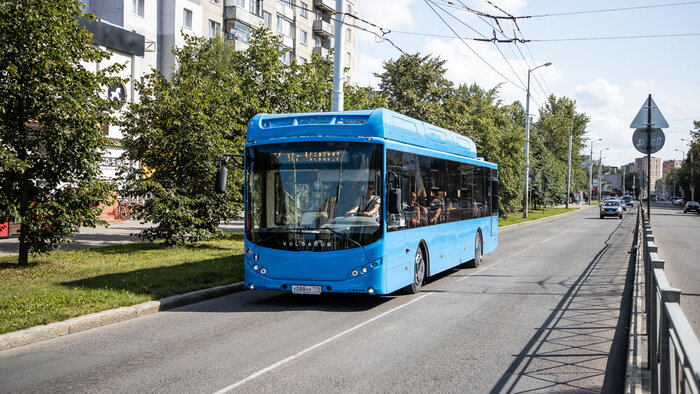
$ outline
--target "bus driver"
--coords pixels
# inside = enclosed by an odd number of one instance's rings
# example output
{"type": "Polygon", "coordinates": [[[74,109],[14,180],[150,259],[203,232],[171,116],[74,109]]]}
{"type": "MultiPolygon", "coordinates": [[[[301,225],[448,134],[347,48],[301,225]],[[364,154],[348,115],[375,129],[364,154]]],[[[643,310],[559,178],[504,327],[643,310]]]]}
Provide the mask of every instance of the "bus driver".
{"type": "Polygon", "coordinates": [[[379,218],[379,211],[381,203],[381,198],[375,194],[374,182],[369,182],[366,187],[366,193],[357,200],[353,208],[349,210],[346,214],[349,215],[355,214],[357,216],[363,216],[379,218]]]}

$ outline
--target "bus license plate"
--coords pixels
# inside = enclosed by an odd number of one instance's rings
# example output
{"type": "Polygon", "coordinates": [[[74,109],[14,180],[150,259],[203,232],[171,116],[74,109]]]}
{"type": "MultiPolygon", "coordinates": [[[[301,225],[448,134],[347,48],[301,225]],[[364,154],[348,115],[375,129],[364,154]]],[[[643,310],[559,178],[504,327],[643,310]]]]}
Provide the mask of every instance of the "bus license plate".
{"type": "Polygon", "coordinates": [[[298,285],[292,285],[292,293],[295,294],[311,294],[316,295],[321,294],[321,286],[298,285]]]}

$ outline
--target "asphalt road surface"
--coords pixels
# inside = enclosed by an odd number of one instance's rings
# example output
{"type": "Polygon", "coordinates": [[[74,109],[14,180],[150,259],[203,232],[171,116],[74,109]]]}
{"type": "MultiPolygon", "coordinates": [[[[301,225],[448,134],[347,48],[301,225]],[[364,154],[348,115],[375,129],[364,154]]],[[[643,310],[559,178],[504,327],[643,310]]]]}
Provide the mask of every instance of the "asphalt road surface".
{"type": "Polygon", "coordinates": [[[659,257],[665,261],[664,269],[671,286],[681,289],[681,306],[696,334],[700,337],[700,215],[694,212],[683,213],[683,206],[675,206],[668,202],[653,202],[651,212],[651,220],[652,230],[658,250],[659,257]]]}
{"type": "Polygon", "coordinates": [[[486,256],[478,269],[454,269],[433,279],[420,294],[391,296],[341,295],[300,296],[268,291],[246,291],[156,314],[0,352],[0,392],[296,392],[452,392],[466,393],[539,391],[622,392],[624,383],[631,273],[628,269],[635,217],[599,219],[597,208],[584,208],[568,215],[502,230],[498,250],[486,256]]]}

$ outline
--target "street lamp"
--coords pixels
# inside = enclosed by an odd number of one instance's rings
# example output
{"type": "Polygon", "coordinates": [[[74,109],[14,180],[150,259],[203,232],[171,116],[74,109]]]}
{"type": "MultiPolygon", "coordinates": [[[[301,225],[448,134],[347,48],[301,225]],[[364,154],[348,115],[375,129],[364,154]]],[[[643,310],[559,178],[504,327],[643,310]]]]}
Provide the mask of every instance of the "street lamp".
{"type": "Polygon", "coordinates": [[[611,149],[609,147],[600,150],[599,159],[598,178],[598,182],[599,200],[598,198],[599,204],[602,199],[602,186],[601,177],[602,157],[602,152],[606,150],[607,150],[611,149]]]}
{"type": "Polygon", "coordinates": [[[529,186],[529,146],[530,132],[529,134],[530,126],[529,105],[530,95],[529,91],[530,83],[530,73],[538,68],[550,66],[552,63],[547,61],[547,63],[540,65],[528,70],[528,74],[526,96],[526,132],[525,137],[526,141],[525,146],[526,164],[525,179],[524,196],[524,200],[523,219],[528,217],[529,194],[528,196],[529,186]]]}
{"type": "Polygon", "coordinates": [[[675,151],[681,152],[683,154],[683,158],[682,161],[685,161],[686,156],[685,152],[679,149],[675,149],[675,151]]]}
{"type": "Polygon", "coordinates": [[[592,175],[593,155],[592,157],[593,151],[593,143],[602,140],[602,138],[598,138],[600,139],[592,140],[591,143],[591,150],[589,164],[589,190],[588,201],[588,205],[591,205],[592,195],[592,175]]]}

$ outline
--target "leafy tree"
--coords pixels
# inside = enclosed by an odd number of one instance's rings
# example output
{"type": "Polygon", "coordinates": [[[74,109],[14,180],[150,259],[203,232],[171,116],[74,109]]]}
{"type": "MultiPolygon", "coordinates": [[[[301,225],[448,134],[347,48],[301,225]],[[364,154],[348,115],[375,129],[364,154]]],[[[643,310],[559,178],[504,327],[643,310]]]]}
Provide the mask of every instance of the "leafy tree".
{"type": "Polygon", "coordinates": [[[390,60],[384,63],[384,72],[376,75],[380,80],[380,90],[386,99],[389,108],[408,116],[442,127],[448,126],[446,122],[445,109],[443,105],[452,92],[453,84],[445,78],[445,61],[416,53],[412,55],[403,55],[396,60],[390,60]]]}
{"type": "Polygon", "coordinates": [[[86,69],[84,64],[108,60],[109,53],[93,45],[92,34],[77,25],[77,17],[84,17],[78,0],[23,0],[18,1],[3,1],[0,5],[0,185],[0,218],[11,218],[22,222],[18,261],[20,265],[28,265],[28,253],[44,253],[65,242],[81,226],[94,226],[98,224],[99,204],[108,200],[110,186],[99,179],[100,172],[98,163],[101,159],[105,143],[102,126],[111,110],[109,102],[101,96],[107,86],[117,83],[117,79],[111,77],[121,66],[107,67],[96,73],[86,69]]]}
{"type": "Polygon", "coordinates": [[[137,85],[141,102],[131,104],[122,121],[124,138],[122,142],[129,160],[141,162],[141,168],[127,168],[124,173],[125,181],[124,194],[130,196],[147,196],[144,206],[137,208],[137,217],[141,220],[154,223],[154,227],[142,231],[141,237],[149,240],[164,239],[167,244],[195,242],[213,237],[219,233],[218,225],[221,220],[235,216],[240,212],[242,199],[240,192],[240,168],[234,168],[238,176],[229,177],[232,186],[224,196],[213,193],[216,162],[220,154],[226,152],[238,153],[242,151],[244,127],[247,120],[239,103],[245,102],[239,78],[228,65],[232,62],[238,62],[242,56],[220,38],[206,39],[187,37],[187,45],[174,51],[177,61],[177,67],[170,82],[158,70],[147,76],[143,84],[137,85]]]}
{"type": "Polygon", "coordinates": [[[586,115],[575,111],[576,103],[572,99],[565,97],[558,98],[551,94],[539,112],[539,119],[533,126],[531,132],[531,147],[534,160],[533,167],[538,168],[548,175],[550,181],[546,195],[542,189],[538,193],[544,201],[556,201],[566,196],[566,183],[569,148],[569,136],[572,135],[571,176],[571,191],[587,188],[588,182],[585,171],[581,167],[581,156],[577,154],[585,147],[585,140],[586,129],[589,119],[586,115]]]}
{"type": "Polygon", "coordinates": [[[524,169],[524,128],[518,125],[514,119],[524,119],[524,109],[518,104],[504,106],[498,97],[498,87],[488,90],[484,90],[475,84],[469,85],[460,85],[445,105],[448,119],[447,127],[472,139],[477,146],[477,153],[486,160],[498,164],[499,168],[499,193],[501,213],[505,216],[522,208],[523,185],[522,176],[524,169]]]}

